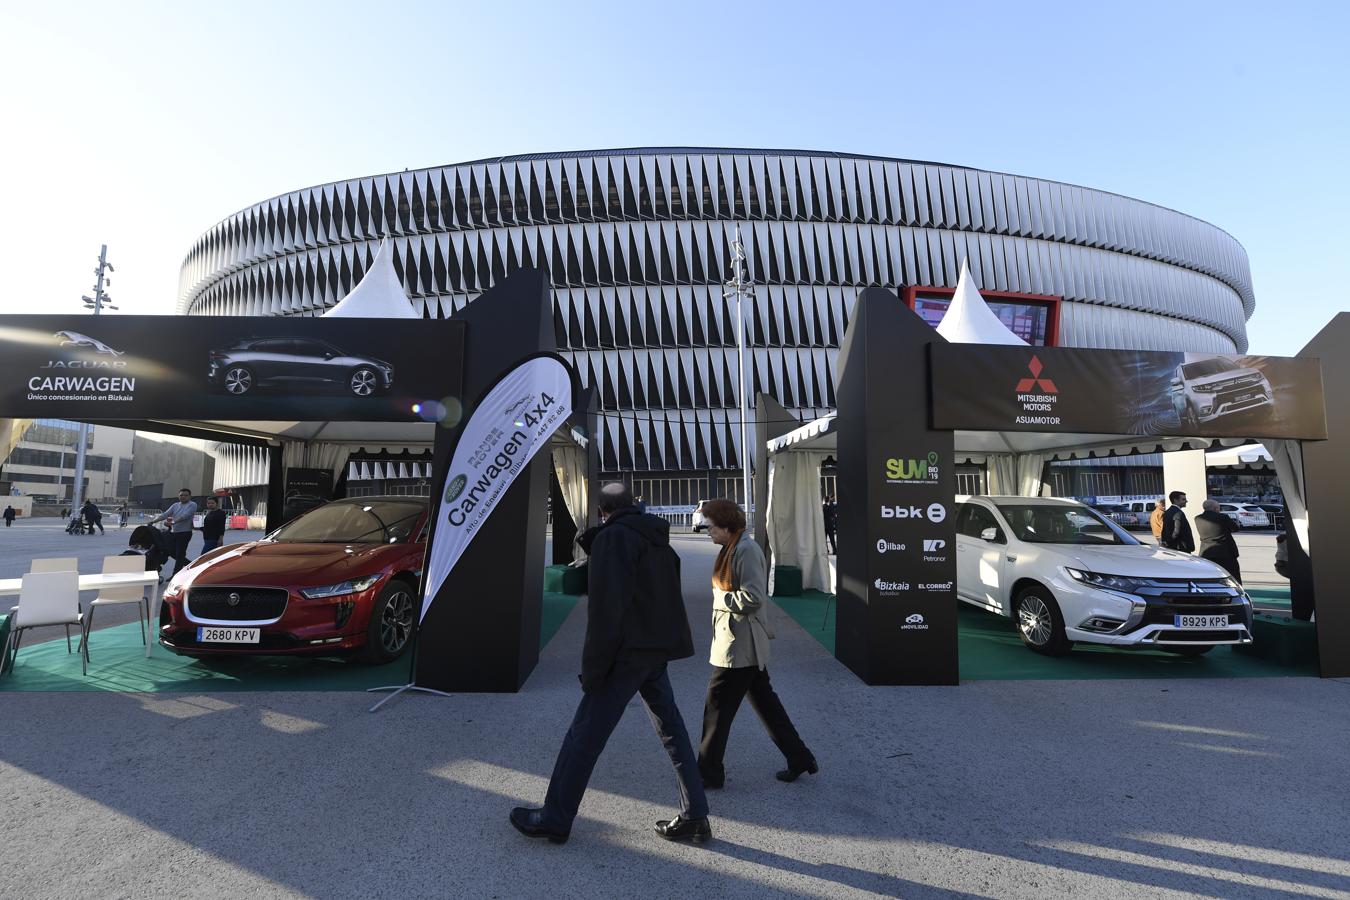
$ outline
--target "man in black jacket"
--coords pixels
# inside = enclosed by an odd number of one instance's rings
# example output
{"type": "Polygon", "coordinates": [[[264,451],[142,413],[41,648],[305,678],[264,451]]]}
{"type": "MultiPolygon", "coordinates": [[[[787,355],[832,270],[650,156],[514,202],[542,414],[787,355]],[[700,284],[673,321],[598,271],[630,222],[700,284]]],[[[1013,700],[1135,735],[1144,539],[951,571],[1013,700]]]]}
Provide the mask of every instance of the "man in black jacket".
{"type": "Polygon", "coordinates": [[[673,819],[656,822],[656,832],[666,839],[703,842],[711,838],[707,805],[696,757],[676,702],[667,671],[667,662],[692,656],[694,648],[680,588],[679,560],[669,542],[669,522],[638,511],[627,485],[612,482],[602,489],[598,506],[605,523],[587,536],[589,557],[588,619],[580,678],[584,693],[557,759],[542,809],[513,808],[509,821],[525,835],[565,843],[596,762],[633,695],[640,694],[677,773],[683,811],[673,819]]]}
{"type": "Polygon", "coordinates": [[[1239,549],[1232,535],[1238,528],[1231,518],[1219,511],[1220,507],[1217,501],[1206,499],[1202,504],[1203,511],[1196,517],[1195,530],[1200,540],[1199,555],[1220,565],[1230,573],[1236,581],[1241,582],[1241,575],[1238,561],[1239,549]]]}
{"type": "Polygon", "coordinates": [[[1164,513],[1163,531],[1161,542],[1164,547],[1192,554],[1195,549],[1194,539],[1189,521],[1183,511],[1187,501],[1186,493],[1174,490],[1168,495],[1172,505],[1164,513]]]}

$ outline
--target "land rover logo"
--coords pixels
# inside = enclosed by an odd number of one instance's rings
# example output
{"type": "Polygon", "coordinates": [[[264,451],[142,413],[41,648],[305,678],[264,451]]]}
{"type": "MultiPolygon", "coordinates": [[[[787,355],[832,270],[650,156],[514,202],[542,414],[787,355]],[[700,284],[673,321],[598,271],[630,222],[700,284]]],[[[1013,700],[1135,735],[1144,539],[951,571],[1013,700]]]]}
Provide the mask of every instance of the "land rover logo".
{"type": "Polygon", "coordinates": [[[242,599],[240,594],[232,591],[227,598],[227,602],[230,607],[237,607],[240,603],[242,599]]]}
{"type": "Polygon", "coordinates": [[[453,502],[462,492],[467,482],[467,477],[461,474],[454,477],[447,486],[444,499],[446,503],[453,502]]]}

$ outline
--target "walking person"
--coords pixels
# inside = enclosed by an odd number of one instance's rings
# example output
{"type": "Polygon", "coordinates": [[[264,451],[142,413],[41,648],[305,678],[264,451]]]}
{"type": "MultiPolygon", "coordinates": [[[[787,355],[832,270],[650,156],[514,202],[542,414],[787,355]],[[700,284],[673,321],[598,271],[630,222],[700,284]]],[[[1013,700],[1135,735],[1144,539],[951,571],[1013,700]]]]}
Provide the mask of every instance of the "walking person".
{"type": "Polygon", "coordinates": [[[169,525],[172,550],[171,555],[175,562],[173,575],[190,562],[186,555],[193,533],[193,521],[198,509],[197,504],[192,499],[191,490],[184,488],[178,494],[178,501],[174,503],[163,513],[151,519],[148,525],[163,520],[169,525]]]}
{"type": "Polygon", "coordinates": [[[207,511],[204,516],[203,524],[200,529],[203,537],[203,546],[199,556],[204,555],[215,549],[221,545],[226,527],[226,512],[219,508],[218,500],[214,497],[208,497],[205,502],[207,511]]]}
{"type": "Polygon", "coordinates": [[[776,746],[786,758],[787,768],[776,773],[780,781],[793,782],[803,773],[818,773],[818,763],[800,737],[771,684],[767,669],[772,635],[763,617],[767,586],[767,564],[761,547],[745,535],[746,517],[738,505],[722,498],[704,504],[711,539],[721,547],[714,569],[712,581],[713,636],[710,662],[715,668],[708,687],[698,765],[706,788],[722,788],[725,780],[724,756],[732,724],[742,700],[747,696],[776,746]]]}
{"type": "Polygon", "coordinates": [[[1165,498],[1159,498],[1156,503],[1150,515],[1150,527],[1155,540],[1161,545],[1163,532],[1165,511],[1167,502],[1165,498]]]}
{"type": "Polygon", "coordinates": [[[1220,565],[1231,574],[1234,579],[1241,583],[1241,574],[1238,560],[1239,549],[1233,535],[1239,528],[1231,518],[1221,512],[1219,503],[1212,499],[1205,499],[1202,504],[1203,511],[1196,517],[1194,528],[1199,540],[1199,555],[1220,565]]]}
{"type": "Polygon", "coordinates": [[[11,527],[16,516],[16,512],[12,506],[13,505],[8,505],[4,511],[3,515],[6,527],[11,527]]]}
{"type": "Polygon", "coordinates": [[[677,775],[682,810],[674,819],[656,821],[655,830],[663,839],[705,842],[711,838],[707,804],[694,752],[667,673],[667,662],[693,656],[693,643],[680,587],[679,559],[669,542],[669,522],[659,517],[639,512],[629,487],[618,481],[603,486],[598,503],[603,525],[587,534],[589,559],[588,615],[580,677],[583,695],[559,752],[542,808],[514,807],[509,822],[524,835],[565,843],[597,760],[634,694],[640,695],[677,775]]]}
{"type": "Polygon", "coordinates": [[[97,527],[101,535],[106,533],[102,524],[102,512],[92,500],[87,500],[82,508],[81,512],[85,520],[89,535],[94,534],[94,528],[97,527]]]}
{"type": "Polygon", "coordinates": [[[829,553],[837,556],[837,541],[836,537],[837,527],[837,504],[833,495],[829,495],[825,499],[822,510],[824,529],[830,548],[829,553]]]}
{"type": "Polygon", "coordinates": [[[1183,511],[1187,503],[1187,498],[1184,492],[1174,491],[1169,494],[1168,498],[1172,504],[1164,514],[1163,531],[1161,542],[1164,547],[1192,554],[1195,550],[1194,538],[1190,524],[1183,511]]]}
{"type": "Polygon", "coordinates": [[[119,529],[125,527],[127,523],[129,514],[128,506],[125,504],[120,505],[117,511],[118,517],[118,525],[119,529]]]}

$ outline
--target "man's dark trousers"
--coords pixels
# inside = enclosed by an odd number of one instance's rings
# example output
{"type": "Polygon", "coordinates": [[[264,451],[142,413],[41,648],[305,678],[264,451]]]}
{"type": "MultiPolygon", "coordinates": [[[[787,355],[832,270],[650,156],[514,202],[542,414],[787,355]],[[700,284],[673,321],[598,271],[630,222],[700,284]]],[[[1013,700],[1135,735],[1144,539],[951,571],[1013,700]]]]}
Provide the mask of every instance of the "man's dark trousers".
{"type": "Polygon", "coordinates": [[[694,751],[674,697],[664,654],[645,656],[635,655],[620,659],[607,679],[584,695],[562,744],[544,803],[543,819],[549,826],[570,830],[595,765],[633,694],[640,694],[647,708],[654,727],[675,768],[684,819],[701,819],[708,815],[706,798],[694,751]]]}
{"type": "Polygon", "coordinates": [[[171,556],[175,560],[174,575],[182,568],[190,563],[186,553],[193,535],[192,531],[170,532],[170,538],[172,550],[171,556]]]}

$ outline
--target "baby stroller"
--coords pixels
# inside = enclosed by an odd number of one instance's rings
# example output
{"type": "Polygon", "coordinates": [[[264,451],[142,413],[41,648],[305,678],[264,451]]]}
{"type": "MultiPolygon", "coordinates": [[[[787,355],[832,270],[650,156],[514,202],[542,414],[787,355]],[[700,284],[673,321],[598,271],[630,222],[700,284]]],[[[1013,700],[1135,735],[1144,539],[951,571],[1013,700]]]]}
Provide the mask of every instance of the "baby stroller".
{"type": "Polygon", "coordinates": [[[168,533],[150,525],[142,525],[135,528],[129,538],[128,549],[120,555],[143,555],[145,559],[145,570],[159,573],[170,557],[168,533]]]}
{"type": "Polygon", "coordinates": [[[86,524],[83,517],[77,515],[70,520],[65,530],[69,534],[86,534],[86,524]]]}

